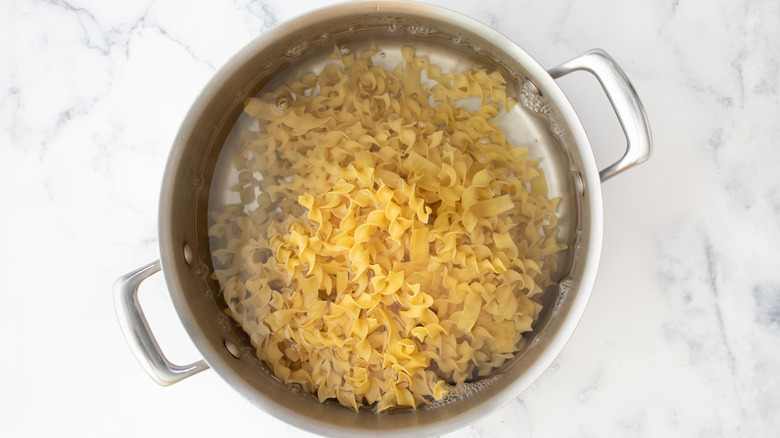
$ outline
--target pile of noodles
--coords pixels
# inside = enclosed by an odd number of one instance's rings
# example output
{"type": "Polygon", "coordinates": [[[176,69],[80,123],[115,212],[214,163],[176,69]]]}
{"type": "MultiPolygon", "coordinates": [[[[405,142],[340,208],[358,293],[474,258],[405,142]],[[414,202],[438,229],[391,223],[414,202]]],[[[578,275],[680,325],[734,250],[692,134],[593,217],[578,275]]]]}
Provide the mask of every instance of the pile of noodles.
{"type": "Polygon", "coordinates": [[[348,407],[373,406],[379,411],[400,406],[414,407],[447,394],[447,385],[486,375],[506,362],[523,344],[523,333],[529,331],[541,308],[537,301],[556,267],[553,255],[565,246],[555,241],[557,199],[548,200],[545,177],[525,148],[510,145],[494,118],[515,103],[506,97],[505,81],[499,73],[480,70],[446,74],[409,48],[403,47],[403,63],[390,72],[373,63],[375,48],[357,56],[334,54],[335,63],[245,103],[245,112],[259,121],[259,131],[244,130],[235,163],[242,202],[211,214],[211,236],[215,270],[231,315],[249,335],[257,353],[281,381],[297,384],[324,400],[333,398],[348,407]],[[462,98],[480,97],[479,108],[471,112],[457,105],[462,98]]]}

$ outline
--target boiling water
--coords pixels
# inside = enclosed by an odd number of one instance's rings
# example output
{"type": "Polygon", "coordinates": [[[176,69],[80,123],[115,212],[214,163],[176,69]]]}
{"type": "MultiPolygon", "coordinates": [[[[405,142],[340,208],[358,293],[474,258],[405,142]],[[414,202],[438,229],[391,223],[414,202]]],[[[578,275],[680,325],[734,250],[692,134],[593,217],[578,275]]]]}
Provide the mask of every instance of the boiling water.
{"type": "MultiPolygon", "coordinates": [[[[571,175],[561,169],[571,168],[561,145],[560,129],[546,104],[533,85],[522,74],[510,71],[488,57],[484,50],[460,36],[450,37],[424,27],[391,25],[388,29],[357,32],[354,28],[347,29],[343,35],[323,34],[319,39],[298,44],[286,51],[286,56],[292,60],[258,95],[294,80],[306,73],[319,74],[325,65],[339,63],[330,57],[335,47],[339,54],[360,53],[376,46],[378,53],[371,60],[390,71],[404,61],[401,55],[401,45],[412,45],[416,50],[416,56],[426,56],[431,64],[437,65],[443,73],[468,71],[475,67],[500,71],[507,81],[507,97],[512,97],[520,103],[507,112],[503,110],[496,121],[514,146],[527,147],[531,158],[541,158],[540,166],[547,176],[549,197],[563,197],[558,210],[560,230],[558,239],[570,243],[575,233],[576,219],[573,213],[575,209],[570,191],[571,175]]],[[[240,203],[239,194],[230,189],[238,183],[238,174],[232,159],[240,148],[239,135],[243,129],[258,130],[257,121],[243,113],[238,119],[229,134],[220,153],[210,188],[209,211],[221,211],[227,206],[240,203]]],[[[434,407],[449,404],[484,389],[499,378],[498,373],[454,387],[449,387],[450,394],[430,406],[434,407]]],[[[548,292],[542,302],[546,309],[555,307],[555,294],[548,292]]],[[[283,110],[289,103],[286,96],[278,96],[276,103],[283,110]]],[[[568,254],[559,254],[559,266],[565,267],[568,254]]],[[[276,61],[269,61],[263,70],[273,70],[276,61]]]]}
{"type": "MultiPolygon", "coordinates": [[[[319,41],[301,43],[288,50],[287,54],[295,60],[283,72],[275,77],[259,94],[291,82],[306,73],[318,74],[326,64],[337,64],[338,60],[330,59],[335,46],[341,55],[352,53],[359,54],[375,45],[379,53],[372,58],[373,62],[390,71],[404,62],[400,50],[402,45],[415,47],[417,56],[426,56],[430,63],[439,67],[443,73],[468,71],[475,67],[500,71],[507,81],[507,96],[515,98],[520,104],[513,106],[509,112],[502,111],[497,118],[500,127],[514,145],[528,147],[530,158],[543,158],[540,164],[547,177],[550,197],[560,197],[564,195],[570,182],[568,175],[560,175],[560,169],[568,168],[561,153],[560,130],[552,115],[533,85],[523,77],[487,60],[483,49],[471,44],[460,36],[452,38],[439,35],[436,31],[420,26],[409,26],[404,33],[404,28],[398,25],[391,25],[390,32],[359,32],[347,39],[328,34],[322,35],[319,41]],[[424,36],[413,40],[414,44],[410,43],[409,35],[424,36]]],[[[237,181],[237,173],[233,166],[233,157],[240,147],[238,134],[244,129],[257,129],[256,121],[242,113],[229,134],[219,158],[212,182],[209,200],[209,211],[215,211],[237,202],[237,194],[230,190],[237,181]]],[[[474,109],[479,100],[473,97],[471,102],[458,101],[468,109],[474,109]]],[[[263,69],[271,70],[274,64],[269,62],[263,69]]],[[[562,232],[567,233],[567,224],[561,224],[562,232]]],[[[566,212],[562,211],[559,219],[565,219],[566,212]]]]}

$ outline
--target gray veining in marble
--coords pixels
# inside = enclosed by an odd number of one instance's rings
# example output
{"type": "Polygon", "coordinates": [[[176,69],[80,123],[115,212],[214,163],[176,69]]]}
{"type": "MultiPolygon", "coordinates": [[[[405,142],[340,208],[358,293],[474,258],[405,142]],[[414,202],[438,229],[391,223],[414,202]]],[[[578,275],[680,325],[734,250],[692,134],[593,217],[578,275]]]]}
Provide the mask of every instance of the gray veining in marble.
{"type": "MultiPolygon", "coordinates": [[[[605,48],[627,71],[644,102],[653,130],[656,151],[650,161],[603,184],[605,231],[602,261],[591,303],[564,352],[531,388],[492,416],[446,437],[573,436],[777,436],[780,431],[780,178],[780,2],[770,0],[536,1],[431,1],[466,14],[508,35],[548,69],[593,47],[605,48]]],[[[256,35],[295,16],[333,1],[175,1],[15,0],[0,2],[0,144],[4,155],[0,184],[3,291],[0,312],[2,436],[139,436],[222,436],[248,433],[247,418],[265,435],[311,436],[264,414],[234,392],[209,371],[169,388],[158,387],[139,368],[126,348],[113,315],[111,284],[119,276],[157,257],[157,206],[160,181],[170,145],[190,104],[217,69],[256,35]]],[[[151,309],[149,317],[169,355],[182,362],[200,358],[178,323],[161,279],[155,279],[141,293],[151,309]]],[[[574,78],[560,82],[580,113],[600,164],[623,140],[609,115],[586,107],[599,89],[583,90],[574,78]]]]}

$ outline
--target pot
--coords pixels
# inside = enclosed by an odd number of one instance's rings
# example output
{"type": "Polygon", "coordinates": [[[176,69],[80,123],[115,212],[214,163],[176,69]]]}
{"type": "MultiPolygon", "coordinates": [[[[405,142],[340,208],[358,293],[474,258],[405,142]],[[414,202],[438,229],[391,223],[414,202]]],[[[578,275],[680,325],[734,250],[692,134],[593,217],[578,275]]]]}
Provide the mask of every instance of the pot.
{"type": "Polygon", "coordinates": [[[321,435],[358,436],[366,435],[420,436],[437,435],[466,426],[515,398],[545,371],[565,345],[584,311],[596,276],[602,243],[602,182],[648,159],[651,153],[650,134],[645,112],[631,83],[611,57],[601,50],[590,51],[547,71],[514,43],[491,28],[458,13],[428,5],[400,2],[359,2],[325,8],[297,18],[253,40],[218,71],[191,108],[172,146],[161,191],[159,218],[160,259],[122,277],[115,284],[115,304],[120,325],[139,363],[160,385],[170,385],[210,367],[231,386],[258,407],[295,426],[321,435]],[[221,201],[213,188],[227,184],[220,170],[220,157],[248,97],[254,96],[280,76],[294,75],[316,68],[336,46],[358,51],[373,42],[391,55],[403,44],[414,46],[444,70],[483,65],[501,71],[520,104],[511,114],[510,139],[530,144],[529,155],[539,157],[548,182],[550,196],[561,197],[559,208],[560,239],[569,246],[560,256],[556,286],[544,296],[544,308],[522,350],[506,365],[489,377],[461,386],[440,403],[415,409],[399,409],[386,412],[354,411],[330,402],[322,403],[275,378],[270,370],[257,358],[246,334],[225,315],[219,285],[211,276],[213,270],[208,233],[208,205],[221,201]],[[599,172],[587,137],[577,115],[555,80],[576,70],[588,71],[598,79],[613,106],[628,140],[624,157],[599,172]],[[204,360],[182,366],[168,362],[154,338],[137,299],[137,287],[144,279],[162,269],[176,312],[204,360]]]}

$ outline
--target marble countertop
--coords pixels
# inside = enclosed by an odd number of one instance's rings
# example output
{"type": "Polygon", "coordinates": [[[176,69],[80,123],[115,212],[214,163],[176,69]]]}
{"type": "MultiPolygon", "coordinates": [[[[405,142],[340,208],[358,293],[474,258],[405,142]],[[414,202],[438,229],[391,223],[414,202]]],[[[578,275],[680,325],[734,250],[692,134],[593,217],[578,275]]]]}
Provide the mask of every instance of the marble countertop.
{"type": "MultiPolygon", "coordinates": [[[[471,1],[439,0],[431,2],[464,13],[504,33],[548,69],[596,46],[608,51],[626,71],[646,106],[656,147],[650,161],[603,184],[604,240],[600,270],[589,305],[573,337],[553,365],[521,396],[486,418],[446,437],[565,436],[777,436],[780,431],[780,140],[780,3],[769,0],[708,1],[702,0],[471,1]]],[[[4,157],[0,179],[3,284],[0,311],[0,413],[0,436],[240,436],[260,430],[263,436],[311,436],[254,408],[210,370],[165,389],[152,382],[135,362],[120,332],[113,310],[112,285],[116,278],[158,257],[157,216],[159,189],[169,149],[183,116],[206,82],[227,59],[258,34],[295,16],[333,2],[264,0],[202,1],[127,0],[119,3],[88,0],[0,1],[0,143],[4,157]]],[[[559,81],[581,116],[601,168],[620,155],[624,139],[595,80],[585,74],[559,81]]],[[[181,327],[159,274],[144,284],[141,299],[165,352],[176,362],[200,358],[181,327]]]]}

